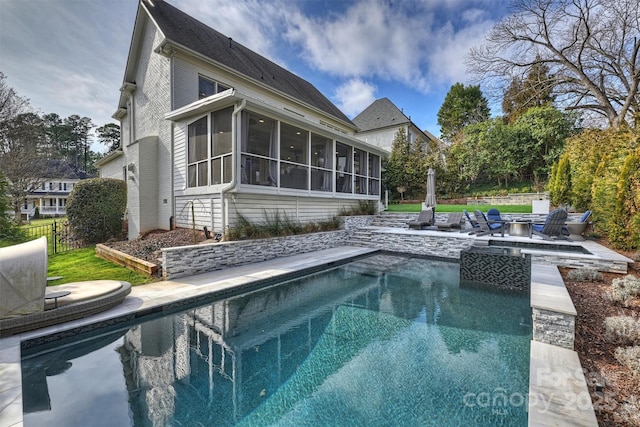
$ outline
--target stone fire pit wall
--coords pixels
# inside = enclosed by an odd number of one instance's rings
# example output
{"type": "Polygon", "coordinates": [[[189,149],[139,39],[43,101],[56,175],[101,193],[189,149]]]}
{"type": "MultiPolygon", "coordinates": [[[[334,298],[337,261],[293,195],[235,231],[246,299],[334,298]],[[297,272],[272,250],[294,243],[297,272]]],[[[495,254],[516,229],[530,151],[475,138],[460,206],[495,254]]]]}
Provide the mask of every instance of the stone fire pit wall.
{"type": "Polygon", "coordinates": [[[334,231],[264,239],[247,240],[195,245],[172,248],[162,249],[163,279],[168,280],[222,269],[227,267],[270,260],[276,258],[331,248],[346,245],[350,232],[346,230],[334,231]]]}

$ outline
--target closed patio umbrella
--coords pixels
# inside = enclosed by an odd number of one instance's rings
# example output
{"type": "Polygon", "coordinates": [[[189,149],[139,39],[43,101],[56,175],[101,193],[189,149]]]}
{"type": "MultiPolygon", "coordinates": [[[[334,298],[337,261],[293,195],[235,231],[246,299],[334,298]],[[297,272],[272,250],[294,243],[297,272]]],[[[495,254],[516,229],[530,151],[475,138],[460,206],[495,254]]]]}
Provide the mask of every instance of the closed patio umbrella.
{"type": "Polygon", "coordinates": [[[435,188],[435,171],[433,168],[429,168],[428,172],[427,181],[427,190],[425,203],[425,207],[431,207],[435,209],[436,205],[435,188]]]}

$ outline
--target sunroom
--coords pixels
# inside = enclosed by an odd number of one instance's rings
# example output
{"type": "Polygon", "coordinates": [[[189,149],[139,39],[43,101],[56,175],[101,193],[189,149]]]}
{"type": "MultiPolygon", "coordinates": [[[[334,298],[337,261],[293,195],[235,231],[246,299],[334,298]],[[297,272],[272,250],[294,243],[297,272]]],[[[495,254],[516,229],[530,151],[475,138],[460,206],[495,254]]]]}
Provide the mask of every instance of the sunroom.
{"type": "Polygon", "coordinates": [[[176,209],[176,224],[180,226],[189,216],[179,214],[189,202],[200,212],[192,214],[198,224],[220,232],[232,225],[237,215],[258,217],[263,210],[281,210],[291,218],[304,221],[323,220],[363,201],[378,204],[381,192],[381,158],[384,152],[350,136],[347,128],[342,129],[328,118],[301,113],[289,106],[278,107],[233,89],[229,89],[173,111],[164,117],[174,122],[174,174],[176,209]],[[233,209],[229,209],[227,198],[233,200],[233,209]]]}

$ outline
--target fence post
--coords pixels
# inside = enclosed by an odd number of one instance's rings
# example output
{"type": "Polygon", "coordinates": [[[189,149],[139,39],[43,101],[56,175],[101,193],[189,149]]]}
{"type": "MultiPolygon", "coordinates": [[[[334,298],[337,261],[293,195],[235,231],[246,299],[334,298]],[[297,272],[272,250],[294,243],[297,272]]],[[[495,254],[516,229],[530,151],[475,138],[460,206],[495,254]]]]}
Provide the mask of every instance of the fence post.
{"type": "Polygon", "coordinates": [[[57,225],[55,219],[52,224],[52,237],[51,235],[53,242],[53,254],[56,254],[57,252],[57,237],[56,239],[57,231],[57,225]]]}

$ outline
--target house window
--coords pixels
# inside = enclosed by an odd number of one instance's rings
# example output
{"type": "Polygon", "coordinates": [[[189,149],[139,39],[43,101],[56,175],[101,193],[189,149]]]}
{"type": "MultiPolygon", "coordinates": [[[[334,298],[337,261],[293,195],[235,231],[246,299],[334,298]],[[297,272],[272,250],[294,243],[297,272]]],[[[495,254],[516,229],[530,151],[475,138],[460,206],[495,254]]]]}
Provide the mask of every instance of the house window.
{"type": "Polygon", "coordinates": [[[353,177],[352,174],[353,152],[352,147],[339,142],[336,142],[336,191],[343,193],[352,193],[352,181],[353,177]]]}
{"type": "Polygon", "coordinates": [[[241,183],[248,184],[268,186],[278,186],[277,139],[277,122],[274,120],[256,113],[244,111],[242,115],[243,126],[242,127],[243,131],[241,145],[241,183]]]}
{"type": "Polygon", "coordinates": [[[229,87],[221,84],[213,80],[206,78],[202,76],[199,76],[199,100],[207,97],[224,91],[229,89],[229,87]]]}
{"type": "Polygon", "coordinates": [[[380,195],[380,157],[376,155],[369,153],[368,156],[368,170],[369,174],[368,191],[368,195],[380,195]]]}
{"type": "Polygon", "coordinates": [[[188,126],[188,186],[193,187],[204,186],[208,184],[208,158],[207,129],[208,128],[207,117],[205,116],[188,126]]]}
{"type": "Polygon", "coordinates": [[[233,108],[229,108],[212,113],[211,117],[212,123],[211,148],[212,157],[211,176],[211,184],[218,184],[231,182],[232,174],[232,135],[231,131],[232,127],[232,114],[233,108]]]}
{"type": "Polygon", "coordinates": [[[66,181],[63,185],[63,190],[66,191],[67,191],[67,185],[66,181]]]}
{"type": "Polygon", "coordinates": [[[58,190],[61,191],[62,189],[62,184],[60,181],[58,184],[58,190]]]}
{"type": "Polygon", "coordinates": [[[46,185],[43,181],[41,188],[43,189],[41,190],[46,190],[46,185]]]}
{"type": "Polygon", "coordinates": [[[333,167],[333,142],[331,139],[311,133],[311,190],[318,191],[324,191],[329,192],[333,191],[332,169],[333,167]]]}
{"type": "Polygon", "coordinates": [[[51,182],[49,182],[49,190],[53,190],[53,183],[51,182]]]}
{"type": "Polygon", "coordinates": [[[309,132],[286,123],[281,123],[280,130],[280,157],[281,161],[280,168],[280,187],[298,189],[308,190],[309,186],[309,170],[308,166],[309,162],[309,132]]]}
{"type": "Polygon", "coordinates": [[[364,151],[358,149],[354,149],[354,193],[359,194],[367,194],[367,171],[368,167],[367,158],[367,153],[364,151]]]}

